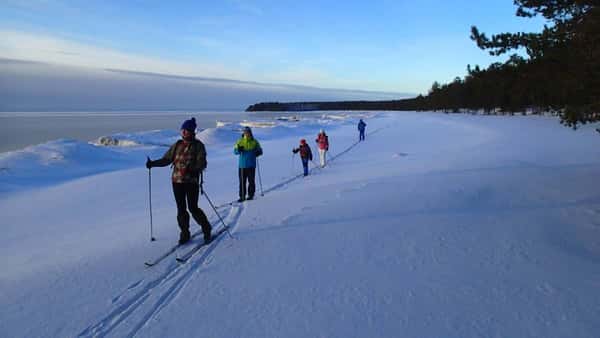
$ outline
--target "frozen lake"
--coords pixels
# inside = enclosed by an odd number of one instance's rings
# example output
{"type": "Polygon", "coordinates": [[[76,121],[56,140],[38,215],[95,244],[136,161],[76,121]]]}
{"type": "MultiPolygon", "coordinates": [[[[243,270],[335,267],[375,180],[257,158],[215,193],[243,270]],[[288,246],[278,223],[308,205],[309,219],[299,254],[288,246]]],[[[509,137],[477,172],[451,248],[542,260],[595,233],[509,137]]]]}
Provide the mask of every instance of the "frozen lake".
{"type": "MultiPolygon", "coordinates": [[[[259,119],[274,119],[278,117],[298,115],[298,113],[290,112],[260,112],[249,113],[241,111],[203,111],[199,112],[169,111],[146,112],[142,111],[124,111],[120,112],[0,112],[0,153],[21,149],[27,146],[63,138],[90,141],[100,137],[117,133],[127,133],[150,130],[179,129],[183,121],[195,116],[199,129],[214,128],[217,120],[222,121],[237,121],[259,119]]],[[[301,116],[311,116],[323,114],[322,112],[303,112],[301,116]]]]}
{"type": "Polygon", "coordinates": [[[249,118],[250,114],[241,111],[231,112],[199,112],[164,111],[160,112],[0,112],[0,152],[11,151],[57,139],[66,138],[87,141],[96,139],[101,136],[122,132],[132,132],[157,129],[179,129],[182,121],[194,116],[200,129],[215,127],[216,120],[236,120],[249,118]]]}

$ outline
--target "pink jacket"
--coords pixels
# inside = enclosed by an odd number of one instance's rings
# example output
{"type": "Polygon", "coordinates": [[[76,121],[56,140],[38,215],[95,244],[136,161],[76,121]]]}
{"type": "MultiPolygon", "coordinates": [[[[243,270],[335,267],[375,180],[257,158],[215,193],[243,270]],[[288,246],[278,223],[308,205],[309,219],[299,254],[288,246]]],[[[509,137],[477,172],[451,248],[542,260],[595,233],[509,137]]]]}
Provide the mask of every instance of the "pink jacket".
{"type": "Polygon", "coordinates": [[[318,143],[319,150],[320,149],[328,150],[329,146],[328,140],[328,136],[324,133],[320,133],[315,141],[318,143]]]}

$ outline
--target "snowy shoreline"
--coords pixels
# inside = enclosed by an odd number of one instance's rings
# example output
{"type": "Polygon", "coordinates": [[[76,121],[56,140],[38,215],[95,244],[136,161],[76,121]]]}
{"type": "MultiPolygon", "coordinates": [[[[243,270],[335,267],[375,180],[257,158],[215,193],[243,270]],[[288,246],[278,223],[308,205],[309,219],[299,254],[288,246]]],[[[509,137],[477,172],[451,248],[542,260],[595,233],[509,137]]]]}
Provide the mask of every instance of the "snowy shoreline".
{"type": "MultiPolygon", "coordinates": [[[[0,173],[0,212],[2,216],[0,299],[0,331],[10,336],[118,336],[302,337],[313,336],[344,337],[448,336],[593,337],[599,329],[600,279],[600,199],[593,184],[600,174],[600,141],[592,124],[574,132],[551,118],[505,117],[413,113],[364,116],[368,131],[366,142],[357,143],[356,116],[293,120],[253,130],[266,153],[260,160],[265,194],[254,201],[231,206],[237,190],[236,164],[231,145],[239,135],[237,124],[207,129],[198,134],[207,145],[208,159],[205,188],[237,239],[222,238],[182,265],[170,259],[148,270],[142,262],[163,252],[175,242],[178,235],[168,169],[152,169],[155,242],[148,241],[148,172],[143,166],[146,154],[157,157],[179,136],[177,130],[112,135],[130,146],[101,146],[63,139],[0,156],[0,167],[10,168],[0,173]],[[290,150],[304,137],[314,149],[314,136],[321,127],[331,136],[330,166],[312,171],[309,177],[294,179],[302,170],[298,159],[290,150]]],[[[219,220],[203,198],[200,203],[215,226],[219,220]]]]}
{"type": "MultiPolygon", "coordinates": [[[[164,149],[174,143],[180,137],[178,130],[151,130],[141,132],[112,134],[88,142],[71,139],[60,139],[14,151],[0,153],[0,197],[12,191],[18,191],[61,183],[73,179],[105,172],[137,167],[147,155],[155,157],[161,156],[164,149]]],[[[254,121],[243,120],[211,128],[198,131],[198,138],[208,145],[216,144],[220,147],[225,143],[234,143],[242,127],[249,126],[257,129],[258,133],[269,139],[286,135],[300,134],[307,129],[315,130],[317,124],[334,128],[361,117],[375,116],[377,113],[347,113],[342,115],[338,114],[323,114],[317,117],[308,117],[301,119],[280,120],[278,116],[271,121],[263,119],[254,121]],[[273,129],[262,133],[263,128],[273,129]]],[[[174,121],[175,126],[180,122],[174,121]]]]}

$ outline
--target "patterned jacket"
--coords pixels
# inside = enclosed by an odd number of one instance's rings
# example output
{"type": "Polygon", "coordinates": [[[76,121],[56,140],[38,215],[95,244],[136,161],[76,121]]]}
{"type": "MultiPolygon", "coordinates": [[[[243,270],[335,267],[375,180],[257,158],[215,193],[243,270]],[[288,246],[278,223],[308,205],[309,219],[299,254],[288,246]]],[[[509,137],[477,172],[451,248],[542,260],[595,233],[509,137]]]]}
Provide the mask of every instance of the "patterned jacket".
{"type": "Polygon", "coordinates": [[[180,140],[171,146],[161,159],[153,161],[153,166],[162,167],[172,164],[173,165],[172,180],[173,183],[199,183],[199,175],[207,166],[205,145],[202,142],[194,138],[192,141],[180,140]]]}

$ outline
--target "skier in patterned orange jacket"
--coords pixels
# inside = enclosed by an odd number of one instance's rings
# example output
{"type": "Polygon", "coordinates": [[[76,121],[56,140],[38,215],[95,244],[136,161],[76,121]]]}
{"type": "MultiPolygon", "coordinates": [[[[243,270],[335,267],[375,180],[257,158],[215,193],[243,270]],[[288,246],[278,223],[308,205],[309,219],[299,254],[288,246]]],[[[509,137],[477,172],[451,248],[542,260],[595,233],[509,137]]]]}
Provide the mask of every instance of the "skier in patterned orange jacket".
{"type": "Polygon", "coordinates": [[[184,244],[190,240],[190,234],[189,227],[190,217],[186,209],[186,204],[194,219],[201,227],[204,235],[205,242],[210,242],[211,238],[211,226],[204,212],[198,206],[198,201],[201,183],[199,178],[202,172],[207,166],[205,146],[200,140],[196,139],[195,131],[197,126],[194,118],[184,121],[181,127],[181,133],[182,139],[173,144],[161,159],[152,161],[148,158],[145,166],[149,169],[153,167],[163,167],[173,164],[172,181],[172,185],[175,199],[177,206],[177,219],[180,230],[180,235],[179,244],[184,244]]]}

